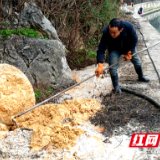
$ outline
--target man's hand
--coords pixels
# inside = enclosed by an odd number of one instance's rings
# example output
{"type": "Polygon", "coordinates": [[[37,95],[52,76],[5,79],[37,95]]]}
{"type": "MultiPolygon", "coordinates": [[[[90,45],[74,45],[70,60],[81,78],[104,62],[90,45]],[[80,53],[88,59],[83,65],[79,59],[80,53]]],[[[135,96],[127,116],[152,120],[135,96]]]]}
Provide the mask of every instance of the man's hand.
{"type": "Polygon", "coordinates": [[[124,55],[124,59],[125,61],[133,59],[132,58],[132,52],[130,51],[128,51],[127,54],[124,55]]]}
{"type": "Polygon", "coordinates": [[[99,75],[102,74],[103,74],[103,68],[104,64],[102,63],[98,63],[98,67],[95,71],[97,77],[101,76],[99,75]]]}

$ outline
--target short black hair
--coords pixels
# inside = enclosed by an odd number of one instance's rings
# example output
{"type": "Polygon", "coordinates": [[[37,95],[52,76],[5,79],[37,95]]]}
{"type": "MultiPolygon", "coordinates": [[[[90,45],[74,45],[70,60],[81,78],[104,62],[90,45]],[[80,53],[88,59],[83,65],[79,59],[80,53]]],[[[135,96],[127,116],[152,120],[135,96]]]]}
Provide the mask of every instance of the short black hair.
{"type": "Polygon", "coordinates": [[[123,24],[122,20],[121,20],[118,18],[113,18],[110,22],[109,24],[111,28],[114,27],[118,27],[119,30],[123,28],[123,24]]]}

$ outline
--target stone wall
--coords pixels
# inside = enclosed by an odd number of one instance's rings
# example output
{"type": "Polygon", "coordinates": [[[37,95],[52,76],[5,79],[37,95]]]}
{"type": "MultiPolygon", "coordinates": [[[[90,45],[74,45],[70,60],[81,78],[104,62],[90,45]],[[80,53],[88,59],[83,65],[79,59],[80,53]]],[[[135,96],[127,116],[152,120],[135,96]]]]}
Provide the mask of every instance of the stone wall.
{"type": "Polygon", "coordinates": [[[136,4],[133,6],[133,10],[134,12],[138,12],[139,8],[142,7],[143,9],[143,11],[147,11],[148,10],[149,11],[151,9],[158,9],[156,8],[160,7],[160,1],[155,1],[151,2],[148,2],[144,3],[136,4]]]}

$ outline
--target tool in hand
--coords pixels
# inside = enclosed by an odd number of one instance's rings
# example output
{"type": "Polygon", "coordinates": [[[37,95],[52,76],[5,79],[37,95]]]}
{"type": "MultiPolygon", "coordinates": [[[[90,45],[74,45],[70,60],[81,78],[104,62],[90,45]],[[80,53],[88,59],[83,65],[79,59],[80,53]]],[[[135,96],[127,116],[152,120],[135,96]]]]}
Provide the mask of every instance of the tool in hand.
{"type": "MultiPolygon", "coordinates": [[[[62,91],[47,99],[39,103],[25,111],[22,112],[17,115],[12,117],[12,120],[14,124],[15,124],[17,128],[19,127],[16,121],[16,118],[21,116],[30,111],[36,108],[52,99],[60,95],[73,88],[90,79],[94,77],[95,76],[97,76],[97,74],[94,74],[77,83],[69,87],[62,91]]],[[[122,60],[119,60],[118,62],[111,65],[110,66],[103,69],[103,73],[110,68],[122,62],[123,60],[124,62],[123,58],[122,60]]],[[[159,44],[160,42],[159,42],[151,46],[149,46],[149,47],[137,52],[132,55],[133,56],[148,49],[149,48],[153,47],[159,44]]]]}

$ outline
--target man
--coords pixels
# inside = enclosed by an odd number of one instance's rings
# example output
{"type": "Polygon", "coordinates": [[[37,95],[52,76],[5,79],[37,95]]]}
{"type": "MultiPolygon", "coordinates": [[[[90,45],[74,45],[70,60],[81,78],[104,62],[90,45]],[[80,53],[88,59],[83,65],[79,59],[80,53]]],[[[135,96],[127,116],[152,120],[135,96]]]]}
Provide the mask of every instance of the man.
{"type": "Polygon", "coordinates": [[[120,3],[123,3],[123,0],[120,0],[120,3]]]}
{"type": "MultiPolygon", "coordinates": [[[[135,53],[136,53],[136,45],[138,40],[135,29],[134,28],[131,23],[127,22],[128,21],[123,21],[117,18],[113,18],[110,22],[108,26],[103,30],[103,34],[97,51],[97,59],[98,67],[95,71],[97,77],[98,77],[104,72],[102,72],[104,64],[103,65],[105,51],[108,47],[109,57],[109,65],[111,65],[119,61],[119,58],[123,53],[124,55],[125,60],[131,60],[138,75],[138,80],[144,82],[149,82],[150,80],[144,77],[142,70],[142,68],[140,58],[138,54],[134,56],[131,55],[135,53]]],[[[114,92],[120,93],[121,95],[121,91],[118,84],[118,77],[117,70],[119,66],[119,64],[117,64],[109,69],[113,86],[114,88],[114,92]]]]}
{"type": "Polygon", "coordinates": [[[143,8],[141,6],[138,11],[138,14],[143,14],[143,10],[142,12],[143,8]]]}
{"type": "Polygon", "coordinates": [[[131,5],[133,8],[134,1],[135,0],[131,0],[131,5]]]}

